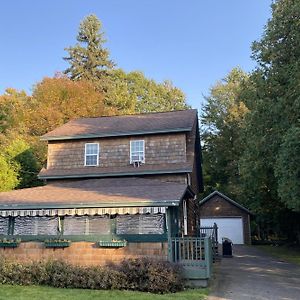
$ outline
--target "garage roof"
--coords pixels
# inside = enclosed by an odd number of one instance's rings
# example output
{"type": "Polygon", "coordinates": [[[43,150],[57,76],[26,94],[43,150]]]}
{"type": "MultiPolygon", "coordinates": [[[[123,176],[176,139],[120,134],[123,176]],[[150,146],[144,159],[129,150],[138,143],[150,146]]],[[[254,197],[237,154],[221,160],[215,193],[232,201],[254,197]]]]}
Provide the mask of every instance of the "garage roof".
{"type": "Polygon", "coordinates": [[[208,201],[212,198],[217,195],[230,203],[242,210],[252,215],[252,213],[246,208],[235,201],[231,199],[225,195],[218,191],[215,191],[213,192],[199,202],[200,207],[203,204],[208,201]]]}

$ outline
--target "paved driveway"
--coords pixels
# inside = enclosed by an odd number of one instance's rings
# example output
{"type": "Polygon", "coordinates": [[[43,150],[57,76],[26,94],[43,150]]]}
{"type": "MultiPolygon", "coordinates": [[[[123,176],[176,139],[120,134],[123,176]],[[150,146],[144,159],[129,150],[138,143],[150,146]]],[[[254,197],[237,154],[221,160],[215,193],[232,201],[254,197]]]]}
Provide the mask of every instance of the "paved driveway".
{"type": "Polygon", "coordinates": [[[281,261],[265,254],[254,247],[234,245],[233,252],[234,258],[222,258],[221,262],[216,264],[216,277],[212,284],[212,291],[208,299],[213,300],[229,299],[236,300],[250,299],[267,300],[273,300],[282,299],[289,300],[291,299],[296,300],[300,299],[300,267],[286,262],[281,261]]]}

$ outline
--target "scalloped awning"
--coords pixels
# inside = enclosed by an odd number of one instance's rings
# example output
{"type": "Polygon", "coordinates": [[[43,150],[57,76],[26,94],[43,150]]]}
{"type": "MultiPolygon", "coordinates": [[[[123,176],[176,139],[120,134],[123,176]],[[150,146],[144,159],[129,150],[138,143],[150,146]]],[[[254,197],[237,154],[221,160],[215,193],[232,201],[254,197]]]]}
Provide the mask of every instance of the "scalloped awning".
{"type": "Polygon", "coordinates": [[[21,216],[76,216],[90,215],[88,216],[101,215],[113,215],[120,214],[118,215],[133,214],[160,214],[166,212],[166,207],[123,207],[111,208],[92,208],[60,209],[56,209],[24,210],[0,210],[0,217],[5,217],[14,216],[12,217],[21,216]]]}

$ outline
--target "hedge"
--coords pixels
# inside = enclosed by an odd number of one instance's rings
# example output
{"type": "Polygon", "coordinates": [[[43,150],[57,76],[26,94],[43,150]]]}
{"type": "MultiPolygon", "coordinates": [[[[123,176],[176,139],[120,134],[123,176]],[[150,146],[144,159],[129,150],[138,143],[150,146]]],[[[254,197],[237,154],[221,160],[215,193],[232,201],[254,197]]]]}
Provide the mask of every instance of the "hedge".
{"type": "Polygon", "coordinates": [[[160,293],[175,292],[183,290],[183,281],[180,268],[177,266],[165,261],[152,260],[148,258],[140,258],[138,259],[127,259],[118,264],[112,264],[105,266],[90,266],[86,267],[69,264],[65,262],[56,260],[44,262],[34,262],[25,264],[8,261],[0,258],[0,284],[31,285],[45,285],[54,287],[65,288],[99,289],[108,290],[112,289],[127,290],[131,290],[156,293],[160,293]]]}

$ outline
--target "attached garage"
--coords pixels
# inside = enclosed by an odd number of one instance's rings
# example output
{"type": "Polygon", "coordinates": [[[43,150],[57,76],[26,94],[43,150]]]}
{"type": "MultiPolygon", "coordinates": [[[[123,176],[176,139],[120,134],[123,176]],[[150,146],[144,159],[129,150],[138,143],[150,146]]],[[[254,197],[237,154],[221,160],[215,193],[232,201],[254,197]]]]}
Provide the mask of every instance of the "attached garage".
{"type": "Polygon", "coordinates": [[[233,200],[221,193],[216,191],[200,201],[200,223],[201,227],[212,226],[216,223],[218,227],[218,242],[221,243],[223,237],[231,239],[234,244],[251,244],[250,229],[250,211],[233,200]]]}

